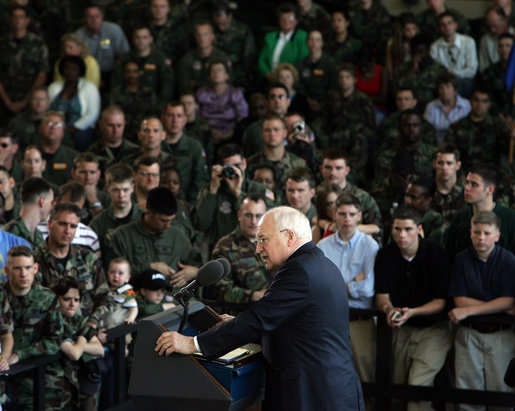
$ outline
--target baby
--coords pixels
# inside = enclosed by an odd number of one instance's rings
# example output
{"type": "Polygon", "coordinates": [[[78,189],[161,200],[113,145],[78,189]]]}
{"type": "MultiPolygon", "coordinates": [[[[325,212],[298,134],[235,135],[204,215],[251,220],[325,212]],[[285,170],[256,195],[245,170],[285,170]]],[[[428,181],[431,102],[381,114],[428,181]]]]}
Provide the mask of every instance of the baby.
{"type": "Polygon", "coordinates": [[[136,295],[132,287],[129,283],[131,275],[131,266],[127,259],[119,257],[112,260],[109,265],[107,273],[107,279],[114,303],[108,317],[105,328],[109,329],[120,325],[124,323],[133,324],[138,314],[138,305],[136,299],[136,295]]]}

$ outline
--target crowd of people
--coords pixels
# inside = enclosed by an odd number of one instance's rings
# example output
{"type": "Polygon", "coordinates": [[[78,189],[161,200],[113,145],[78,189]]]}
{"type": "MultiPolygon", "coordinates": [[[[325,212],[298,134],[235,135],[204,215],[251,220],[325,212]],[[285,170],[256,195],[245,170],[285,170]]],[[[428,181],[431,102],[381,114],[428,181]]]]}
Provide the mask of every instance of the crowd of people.
{"type": "MultiPolygon", "coordinates": [[[[48,409],[107,407],[110,403],[108,383],[98,392],[109,361],[101,359],[110,348],[105,330],[174,307],[173,293],[193,280],[202,263],[223,256],[231,262],[231,274],[201,292],[199,298],[243,305],[263,299],[274,275],[256,251],[258,223],[268,209],[285,204],[305,214],[312,227],[312,240],[341,271],[352,309],[368,310],[350,314],[350,340],[360,380],[373,382],[375,365],[375,315],[370,310],[379,309],[393,329],[394,382],[431,386],[454,345],[455,387],[509,392],[503,380],[509,359],[515,357],[515,335],[509,321],[491,323],[488,314],[508,318],[515,314],[515,195],[513,158],[513,95],[504,82],[515,35],[515,13],[510,0],[496,0],[474,25],[442,0],[428,0],[425,11],[392,16],[377,0],[360,0],[343,7],[340,1],[281,3],[265,34],[236,19],[236,4],[226,0],[169,0],[110,1],[105,8],[93,3],[83,7],[83,24],[72,23],[69,1],[49,0],[43,10],[35,0],[0,1],[0,119],[0,314],[1,372],[28,357],[62,352],[62,360],[47,367],[45,396],[48,409]]],[[[32,379],[16,377],[1,391],[0,404],[28,408],[32,402],[32,379]]],[[[427,409],[430,403],[408,403],[408,409],[427,409]]]]}

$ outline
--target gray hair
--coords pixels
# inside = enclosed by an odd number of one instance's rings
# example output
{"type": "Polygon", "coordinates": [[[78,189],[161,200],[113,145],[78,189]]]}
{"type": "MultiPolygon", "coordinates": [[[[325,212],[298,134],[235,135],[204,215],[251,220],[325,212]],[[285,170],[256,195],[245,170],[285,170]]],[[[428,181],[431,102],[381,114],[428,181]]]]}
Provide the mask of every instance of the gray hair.
{"type": "Polygon", "coordinates": [[[312,232],[308,218],[301,212],[293,208],[285,206],[280,206],[272,209],[265,213],[262,219],[268,214],[272,214],[277,231],[285,230],[289,230],[295,233],[296,237],[300,239],[305,239],[310,241],[312,238],[312,232]]]}

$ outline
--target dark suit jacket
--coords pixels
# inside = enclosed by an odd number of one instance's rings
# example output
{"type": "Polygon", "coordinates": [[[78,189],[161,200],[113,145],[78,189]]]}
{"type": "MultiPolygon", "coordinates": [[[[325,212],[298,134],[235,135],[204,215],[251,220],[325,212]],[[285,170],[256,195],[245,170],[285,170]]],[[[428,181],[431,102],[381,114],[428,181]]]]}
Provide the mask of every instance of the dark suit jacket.
{"type": "Polygon", "coordinates": [[[297,249],[280,268],[263,298],[233,320],[197,336],[203,356],[212,359],[244,344],[261,338],[263,351],[268,367],[266,398],[271,409],[284,410],[354,410],[364,409],[360,383],[354,368],[349,342],[348,305],[345,284],[339,269],[311,242],[297,249]]]}

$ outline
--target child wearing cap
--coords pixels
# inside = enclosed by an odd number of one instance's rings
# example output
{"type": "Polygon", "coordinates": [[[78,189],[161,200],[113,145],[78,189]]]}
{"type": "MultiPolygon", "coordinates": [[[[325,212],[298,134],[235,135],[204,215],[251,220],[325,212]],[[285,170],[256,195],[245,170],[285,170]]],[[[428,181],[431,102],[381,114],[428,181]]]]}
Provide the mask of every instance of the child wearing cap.
{"type": "Polygon", "coordinates": [[[142,272],[138,280],[138,285],[137,300],[139,309],[138,318],[143,318],[171,308],[175,306],[175,304],[165,300],[165,289],[170,291],[174,288],[169,283],[167,277],[163,274],[151,269],[147,269],[142,272]]]}

